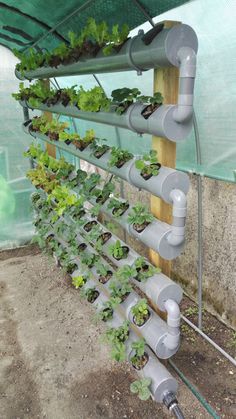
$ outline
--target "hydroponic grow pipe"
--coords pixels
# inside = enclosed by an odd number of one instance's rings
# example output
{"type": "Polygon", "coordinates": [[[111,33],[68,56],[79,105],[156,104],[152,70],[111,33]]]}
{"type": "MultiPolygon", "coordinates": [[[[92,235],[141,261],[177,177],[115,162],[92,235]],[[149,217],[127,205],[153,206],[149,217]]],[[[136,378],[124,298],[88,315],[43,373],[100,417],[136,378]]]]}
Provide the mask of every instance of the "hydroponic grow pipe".
{"type": "MultiPolygon", "coordinates": [[[[183,249],[185,236],[185,225],[187,210],[187,202],[185,194],[175,189],[170,193],[173,201],[173,220],[172,225],[159,220],[156,218],[145,227],[143,231],[139,232],[136,231],[132,224],[128,221],[129,215],[132,211],[133,206],[129,205],[129,208],[120,216],[116,218],[116,222],[120,225],[131,235],[147,246],[160,254],[160,256],[167,260],[171,260],[179,256],[183,249]]],[[[104,204],[100,207],[100,211],[112,218],[114,217],[112,210],[108,208],[110,199],[108,198],[104,204]]],[[[96,197],[86,198],[92,205],[96,205],[96,197]]],[[[80,193],[80,187],[74,189],[74,191],[80,193]]]]}
{"type": "Polygon", "coordinates": [[[26,106],[31,109],[37,109],[43,111],[59,114],[103,124],[110,125],[131,130],[139,134],[143,134],[145,133],[166,138],[174,142],[176,142],[186,139],[192,128],[192,118],[180,123],[175,121],[174,116],[174,112],[177,107],[176,105],[160,105],[146,120],[141,113],[146,109],[147,105],[139,102],[133,104],[121,115],[116,113],[117,105],[112,105],[107,112],[103,111],[95,112],[79,110],[75,105],[70,105],[64,106],[60,103],[55,105],[49,106],[43,104],[33,107],[26,101],[18,101],[22,106],[26,106]]]}
{"type": "MultiPolygon", "coordinates": [[[[148,358],[147,362],[141,370],[136,370],[139,376],[144,377],[151,378],[151,390],[153,399],[159,402],[163,402],[171,412],[170,406],[174,403],[177,403],[175,396],[178,389],[178,384],[165,367],[157,359],[149,347],[145,344],[145,353],[147,354],[148,358]]],[[[103,303],[107,301],[110,294],[105,286],[98,282],[97,278],[93,280],[89,279],[82,288],[85,289],[92,285],[96,286],[100,292],[96,300],[92,303],[98,312],[102,307],[103,303]]],[[[139,340],[139,334],[136,334],[135,328],[132,325],[128,339],[125,343],[127,360],[133,365],[131,361],[134,352],[132,348],[132,342],[139,340]]],[[[107,321],[107,324],[112,327],[116,327],[122,325],[122,320],[125,317],[123,308],[118,307],[114,312],[111,320],[107,321]]],[[[57,241],[64,247],[68,247],[67,243],[62,239],[57,237],[57,241]]],[[[71,275],[72,278],[82,273],[79,267],[71,275]]],[[[88,246],[93,252],[93,249],[89,244],[88,246]]],[[[79,241],[83,243],[83,238],[79,241]]],[[[93,278],[94,276],[94,272],[92,272],[93,278]]],[[[39,211],[36,206],[36,211],[39,211]]],[[[52,234],[52,231],[47,234],[52,234]]],[[[62,220],[59,219],[58,222],[62,220]]]]}
{"type": "Polygon", "coordinates": [[[17,69],[15,73],[20,80],[29,79],[43,79],[53,77],[70,76],[84,74],[91,74],[133,70],[142,72],[150,69],[171,66],[180,66],[180,56],[179,52],[183,47],[187,47],[193,50],[196,55],[198,48],[198,42],[196,34],[192,28],[185,24],[179,24],[169,28],[161,28],[159,24],[145,34],[141,32],[136,36],[127,40],[118,52],[112,52],[109,56],[105,56],[101,49],[95,57],[85,58],[75,63],[66,65],[60,65],[56,68],[52,67],[44,67],[30,71],[26,71],[23,76],[17,69]]]}
{"type": "MultiPolygon", "coordinates": [[[[140,290],[146,294],[161,311],[166,311],[165,303],[168,299],[173,300],[178,304],[181,302],[183,294],[182,288],[168,277],[162,273],[156,273],[150,277],[144,282],[140,282],[131,277],[130,279],[140,290]]],[[[120,267],[127,265],[132,266],[137,258],[141,256],[131,248],[129,246],[129,253],[128,258],[122,260],[118,260],[114,258],[109,254],[108,249],[109,245],[114,244],[118,239],[123,247],[126,245],[123,241],[119,239],[116,235],[112,233],[112,236],[109,241],[102,246],[102,251],[106,256],[115,266],[120,267]]],[[[79,232],[80,236],[84,237],[87,242],[88,240],[86,231],[81,227],[79,232]]],[[[86,218],[84,215],[84,222],[83,226],[89,222],[94,220],[86,214],[86,218]]],[[[72,217],[64,217],[65,222],[76,224],[72,217]]],[[[109,232],[102,224],[97,221],[97,223],[101,228],[105,232],[109,232]]],[[[93,242],[89,240],[90,244],[94,244],[93,242]]]]}
{"type": "MultiPolygon", "coordinates": [[[[174,309],[172,308],[177,306],[177,303],[171,300],[168,300],[164,303],[167,310],[167,323],[163,320],[149,307],[149,319],[141,326],[136,325],[132,313],[132,308],[142,299],[133,289],[129,294],[124,301],[120,303],[119,307],[121,307],[125,314],[125,316],[133,325],[134,329],[138,331],[138,333],[142,335],[147,343],[153,350],[158,357],[162,359],[167,359],[176,353],[179,347],[180,336],[179,327],[180,327],[179,320],[179,310],[174,309]]],[[[78,272],[83,275],[83,272],[79,266],[80,265],[79,256],[77,257],[72,257],[70,261],[76,263],[78,268],[72,274],[72,276],[77,276],[78,272]]],[[[69,249],[67,242],[56,234],[57,241],[65,248],[69,249]]],[[[93,254],[99,254],[87,243],[86,251],[93,254]]],[[[77,236],[77,243],[80,245],[85,242],[79,233],[77,236]]],[[[92,268],[91,271],[92,275],[97,278],[99,276],[96,272],[96,268],[92,268]]],[[[107,291],[110,294],[107,287],[104,287],[107,291]]],[[[66,232],[63,234],[67,237],[66,232]]]]}
{"type": "Polygon", "coordinates": [[[120,168],[108,166],[111,155],[111,150],[107,150],[99,159],[94,156],[94,151],[90,145],[88,146],[82,151],[78,149],[72,144],[68,145],[61,141],[51,141],[47,135],[32,131],[31,126],[31,121],[29,120],[22,124],[22,128],[24,132],[30,135],[34,138],[42,140],[76,156],[120,178],[128,182],[133,186],[145,190],[162,199],[169,204],[174,202],[170,192],[174,189],[177,189],[181,191],[185,194],[189,191],[190,183],[188,175],[180,171],[163,166],[160,167],[158,175],[146,180],[141,176],[140,171],[135,166],[135,161],[139,158],[138,156],[134,157],[127,162],[120,168]]]}

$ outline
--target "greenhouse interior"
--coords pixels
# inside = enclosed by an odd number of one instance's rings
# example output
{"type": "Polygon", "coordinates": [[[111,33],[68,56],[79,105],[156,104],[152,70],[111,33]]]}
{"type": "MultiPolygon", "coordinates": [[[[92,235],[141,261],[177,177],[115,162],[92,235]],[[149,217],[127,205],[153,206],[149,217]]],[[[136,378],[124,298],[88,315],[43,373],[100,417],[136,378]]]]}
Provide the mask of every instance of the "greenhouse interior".
{"type": "Polygon", "coordinates": [[[94,0],[47,1],[3,0],[0,4],[0,86],[1,90],[0,203],[0,419],[95,419],[236,418],[236,167],[236,30],[235,26],[236,2],[232,0],[94,0]]]}

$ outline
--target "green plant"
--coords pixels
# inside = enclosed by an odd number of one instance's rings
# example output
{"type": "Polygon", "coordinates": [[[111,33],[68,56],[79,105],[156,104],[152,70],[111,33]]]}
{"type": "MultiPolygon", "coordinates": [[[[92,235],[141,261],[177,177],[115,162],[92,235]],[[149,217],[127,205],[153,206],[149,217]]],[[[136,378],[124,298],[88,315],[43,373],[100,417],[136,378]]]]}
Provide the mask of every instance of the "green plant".
{"type": "Polygon", "coordinates": [[[99,312],[97,316],[100,319],[105,322],[112,319],[113,315],[114,308],[112,302],[108,300],[108,301],[103,304],[102,308],[99,312]]]}
{"type": "Polygon", "coordinates": [[[133,225],[136,231],[140,232],[144,230],[150,222],[154,221],[155,217],[149,212],[145,205],[141,204],[142,203],[137,203],[137,204],[133,206],[129,213],[128,218],[128,222],[133,225]]]}
{"type": "Polygon", "coordinates": [[[129,282],[128,278],[125,277],[121,275],[117,281],[117,278],[112,281],[109,285],[109,288],[111,292],[111,297],[116,299],[116,303],[121,303],[125,298],[132,290],[132,286],[129,282]]]}
{"type": "Polygon", "coordinates": [[[91,175],[86,178],[86,182],[84,183],[82,188],[81,191],[81,195],[84,195],[86,198],[91,196],[91,191],[99,184],[101,180],[101,176],[100,175],[96,173],[92,173],[91,175]]]}
{"type": "Polygon", "coordinates": [[[96,202],[100,204],[104,204],[109,197],[111,193],[115,190],[115,186],[113,182],[110,181],[106,183],[105,184],[102,189],[93,189],[95,190],[91,193],[96,196],[96,202]]]}
{"type": "Polygon", "coordinates": [[[135,382],[131,383],[130,388],[131,392],[137,394],[140,399],[144,401],[148,400],[151,396],[151,392],[149,388],[151,384],[152,381],[151,378],[142,378],[142,379],[134,381],[135,382]]]}
{"type": "Polygon", "coordinates": [[[81,256],[80,260],[81,260],[82,265],[86,265],[88,268],[92,268],[95,264],[99,258],[99,256],[95,254],[89,253],[84,251],[81,256]]]}
{"type": "Polygon", "coordinates": [[[112,359],[114,359],[119,362],[125,360],[125,342],[128,338],[129,334],[129,323],[130,322],[126,321],[120,327],[116,328],[111,328],[107,329],[106,334],[105,332],[104,340],[111,345],[111,353],[112,359]]]}
{"type": "Polygon", "coordinates": [[[129,281],[129,280],[137,275],[137,271],[136,271],[135,267],[129,265],[125,265],[122,267],[118,268],[115,274],[115,277],[120,280],[125,280],[129,281]]]}
{"type": "Polygon", "coordinates": [[[81,85],[79,90],[78,93],[77,104],[79,108],[83,111],[96,112],[101,111],[99,110],[108,111],[109,110],[111,101],[106,96],[102,88],[98,86],[86,91],[84,89],[81,85]]]}
{"type": "Polygon", "coordinates": [[[128,209],[129,205],[128,201],[120,201],[114,198],[110,198],[108,203],[107,206],[108,209],[112,209],[112,213],[114,217],[119,217],[128,209]]]}
{"type": "Polygon", "coordinates": [[[108,249],[109,253],[110,254],[116,259],[118,260],[127,258],[129,250],[129,248],[125,246],[122,246],[120,241],[118,240],[112,245],[110,245],[108,249]]]}
{"type": "Polygon", "coordinates": [[[159,267],[155,267],[149,264],[148,264],[147,260],[143,257],[140,257],[135,260],[134,265],[136,269],[137,273],[136,279],[141,282],[145,282],[149,277],[153,276],[153,275],[161,272],[161,270],[159,267]]]}
{"type": "Polygon", "coordinates": [[[86,298],[88,302],[92,303],[96,300],[99,295],[99,293],[96,289],[95,287],[91,287],[93,288],[88,288],[84,290],[82,290],[80,296],[81,294],[81,296],[86,298]]]}
{"type": "Polygon", "coordinates": [[[121,149],[116,147],[112,147],[111,150],[110,159],[108,163],[108,166],[111,167],[115,167],[119,168],[123,166],[126,162],[133,158],[133,154],[126,150],[121,149]]]}
{"type": "Polygon", "coordinates": [[[150,315],[146,299],[141,299],[131,308],[131,312],[132,312],[135,324],[140,327],[141,326],[147,321],[150,315]]]}
{"type": "Polygon", "coordinates": [[[86,280],[82,275],[78,275],[80,276],[72,277],[72,283],[76,289],[78,289],[82,287],[86,282],[86,280]]]}
{"type": "Polygon", "coordinates": [[[133,344],[131,345],[134,352],[134,354],[131,358],[130,360],[132,364],[134,367],[135,368],[139,370],[143,368],[146,364],[148,360],[148,356],[145,352],[145,340],[142,338],[138,340],[131,343],[133,344]]]}
{"type": "Polygon", "coordinates": [[[149,154],[144,154],[141,159],[139,159],[135,161],[135,167],[139,170],[141,171],[141,175],[145,178],[150,178],[151,176],[155,176],[159,174],[160,165],[158,162],[157,155],[157,151],[155,150],[150,150],[149,154]]]}

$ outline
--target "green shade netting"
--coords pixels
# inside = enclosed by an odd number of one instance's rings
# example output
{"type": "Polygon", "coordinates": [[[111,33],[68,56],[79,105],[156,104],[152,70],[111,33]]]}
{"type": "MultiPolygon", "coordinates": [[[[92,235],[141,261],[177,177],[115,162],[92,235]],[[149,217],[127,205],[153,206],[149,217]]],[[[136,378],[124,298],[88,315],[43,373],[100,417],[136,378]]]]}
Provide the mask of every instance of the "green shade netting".
{"type": "Polygon", "coordinates": [[[9,0],[0,3],[0,43],[11,49],[16,48],[21,50],[29,47],[32,43],[40,38],[56,25],[72,14],[74,15],[57,27],[54,32],[38,43],[38,46],[50,50],[64,39],[68,41],[68,31],[78,32],[86,23],[88,17],[92,17],[99,21],[105,20],[108,25],[127,23],[131,29],[145,22],[148,19],[138,5],[144,8],[148,15],[152,17],[156,16],[170,9],[178,6],[189,0],[89,0],[85,1],[77,0],[71,0],[67,2],[63,0],[49,0],[46,2],[43,0],[19,1],[9,0]]]}

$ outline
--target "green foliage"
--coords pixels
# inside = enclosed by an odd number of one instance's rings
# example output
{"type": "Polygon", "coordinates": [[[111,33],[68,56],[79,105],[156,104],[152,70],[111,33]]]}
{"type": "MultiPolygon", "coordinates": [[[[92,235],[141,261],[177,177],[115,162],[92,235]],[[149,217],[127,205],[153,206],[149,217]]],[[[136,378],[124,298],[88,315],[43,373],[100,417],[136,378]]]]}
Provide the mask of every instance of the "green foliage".
{"type": "Polygon", "coordinates": [[[129,150],[124,150],[117,147],[112,147],[111,150],[111,154],[110,159],[108,163],[108,166],[111,167],[117,166],[123,163],[122,165],[128,161],[133,158],[133,154],[128,151],[129,150]]]}
{"type": "Polygon", "coordinates": [[[102,88],[98,86],[86,91],[84,89],[81,85],[78,93],[77,102],[78,107],[83,111],[97,112],[101,110],[106,111],[108,111],[110,107],[110,101],[106,96],[102,88]]]}
{"type": "Polygon", "coordinates": [[[122,277],[121,275],[117,277],[117,275],[115,275],[115,279],[109,284],[109,288],[111,292],[111,297],[116,299],[116,302],[121,303],[126,296],[132,291],[132,286],[129,282],[129,278],[128,278],[123,275],[122,277]]]}
{"type": "MultiPolygon", "coordinates": [[[[142,357],[144,355],[145,351],[145,345],[146,343],[144,338],[142,338],[136,341],[132,342],[132,348],[135,352],[134,357],[142,357]]],[[[131,360],[132,361],[133,357],[131,360]]]]}
{"type": "Polygon", "coordinates": [[[127,257],[128,253],[124,247],[125,246],[122,246],[120,241],[118,240],[112,245],[110,245],[108,249],[110,255],[111,254],[114,258],[119,259],[123,259],[127,257]]]}
{"type": "Polygon", "coordinates": [[[159,267],[155,267],[149,264],[145,258],[144,257],[140,257],[136,259],[134,265],[136,269],[138,272],[137,277],[139,281],[143,282],[147,281],[148,278],[156,274],[161,272],[161,270],[159,267]]]}
{"type": "Polygon", "coordinates": [[[126,321],[120,327],[116,328],[111,328],[107,329],[106,334],[105,332],[104,340],[111,345],[111,353],[112,359],[114,359],[119,362],[125,360],[125,342],[128,338],[129,334],[129,323],[130,322],[126,321]]]}
{"type": "Polygon", "coordinates": [[[131,279],[129,278],[134,278],[137,274],[135,267],[129,265],[125,265],[117,269],[116,274],[115,272],[115,277],[119,280],[124,281],[128,281],[131,279]]]}
{"type": "Polygon", "coordinates": [[[137,394],[140,399],[144,401],[149,399],[151,397],[151,393],[149,388],[151,384],[152,381],[151,378],[142,378],[144,379],[137,380],[132,383],[131,382],[130,388],[131,392],[137,394]]]}
{"type": "Polygon", "coordinates": [[[131,224],[137,224],[138,226],[142,226],[143,224],[147,224],[155,220],[155,218],[148,210],[145,205],[141,204],[142,203],[137,203],[137,204],[133,206],[129,213],[128,218],[128,222],[131,224]]]}
{"type": "Polygon", "coordinates": [[[129,206],[128,201],[120,201],[115,198],[110,198],[108,204],[107,203],[107,208],[109,209],[116,210],[113,212],[113,216],[118,218],[119,217],[123,214],[125,208],[129,206]]]}
{"type": "Polygon", "coordinates": [[[157,151],[155,150],[150,150],[150,152],[146,154],[143,155],[142,158],[139,159],[135,161],[135,167],[142,172],[140,173],[142,174],[154,176],[158,175],[159,171],[159,166],[157,156],[157,151]]]}
{"type": "Polygon", "coordinates": [[[96,289],[97,288],[93,287],[91,288],[87,288],[82,290],[80,295],[82,295],[80,296],[86,298],[88,302],[93,303],[97,297],[98,297],[99,293],[96,289]]]}
{"type": "Polygon", "coordinates": [[[82,275],[78,275],[80,276],[72,277],[72,282],[73,286],[77,289],[81,288],[86,282],[86,280],[82,275]]]}
{"type": "Polygon", "coordinates": [[[111,95],[113,99],[113,102],[118,103],[122,103],[126,102],[133,103],[141,93],[139,89],[138,88],[134,88],[132,89],[124,87],[124,88],[117,89],[112,91],[111,95]]]}
{"type": "Polygon", "coordinates": [[[145,299],[140,299],[131,309],[131,311],[134,317],[135,322],[138,326],[142,326],[145,322],[147,319],[149,315],[148,305],[147,304],[147,300],[145,299]]]}

